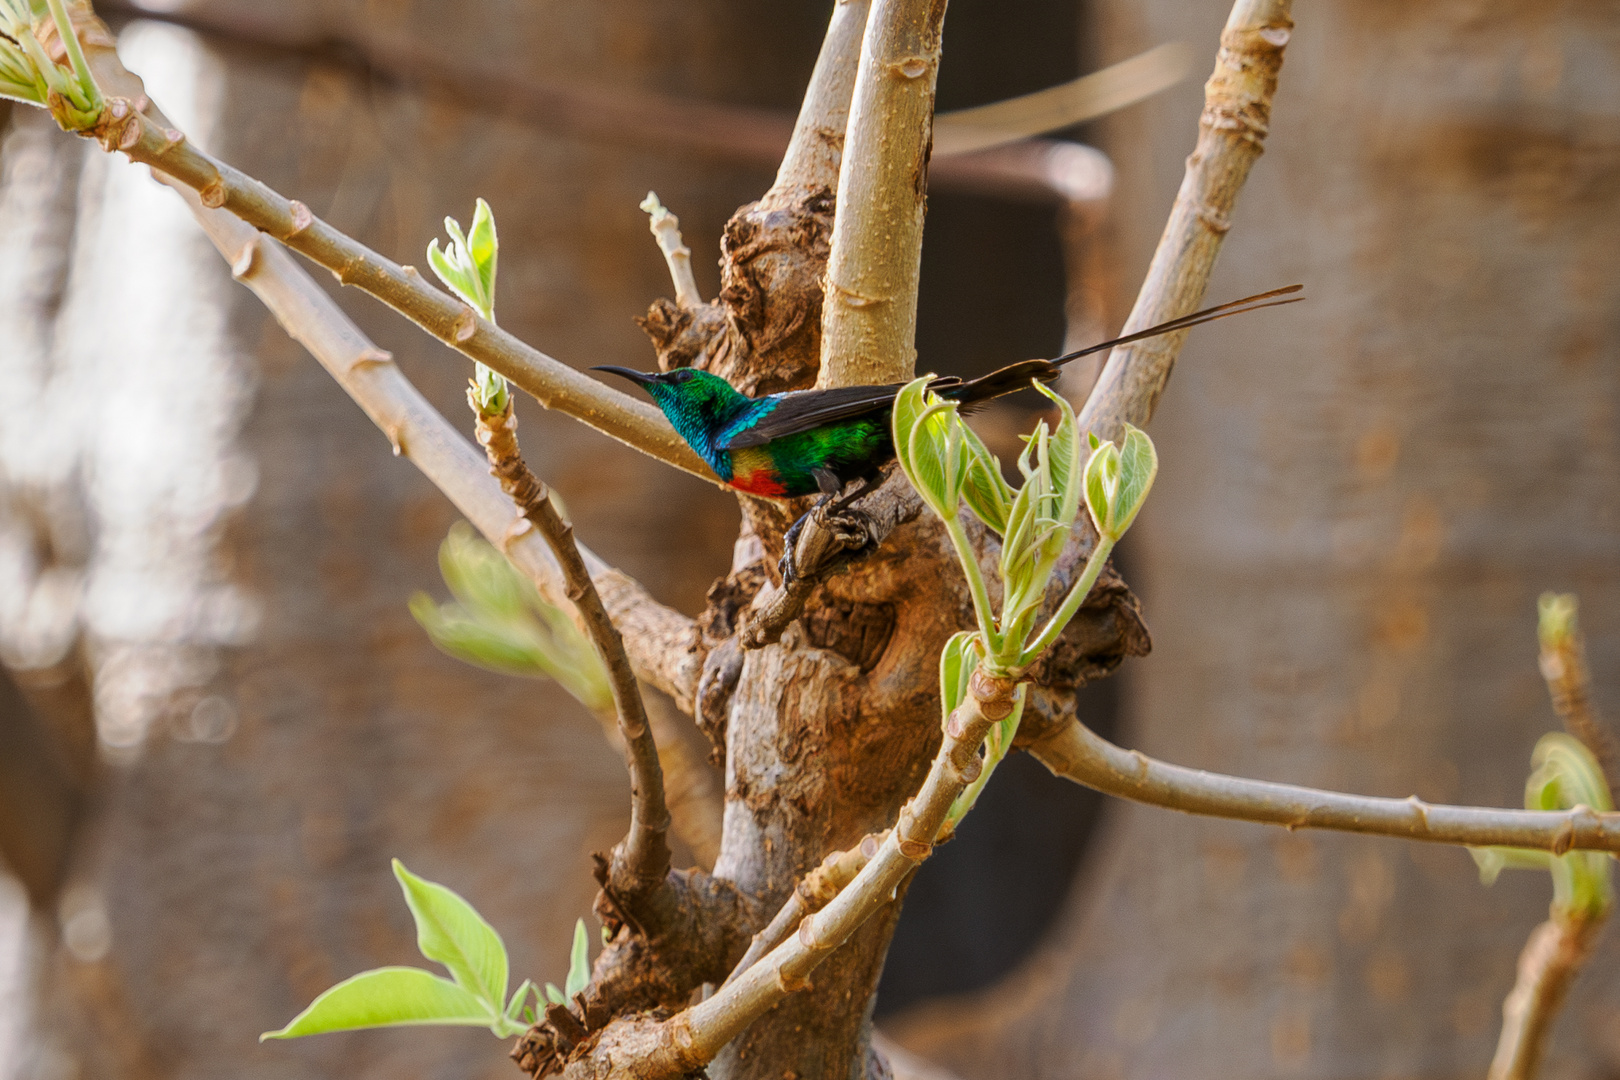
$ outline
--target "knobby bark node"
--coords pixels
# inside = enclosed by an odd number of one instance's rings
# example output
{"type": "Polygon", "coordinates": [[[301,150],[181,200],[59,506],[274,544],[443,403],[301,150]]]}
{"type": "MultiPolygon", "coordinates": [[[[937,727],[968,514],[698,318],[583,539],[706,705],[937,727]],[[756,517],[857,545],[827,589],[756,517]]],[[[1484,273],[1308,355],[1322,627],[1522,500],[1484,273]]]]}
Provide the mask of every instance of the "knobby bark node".
{"type": "Polygon", "coordinates": [[[809,386],[819,367],[822,291],[820,281],[828,255],[834,212],[832,192],[825,188],[790,199],[764,199],[740,208],[727,223],[722,238],[722,288],[718,299],[692,309],[661,297],[639,322],[656,349],[661,370],[692,366],[721,375],[741,391],[756,396],[809,386]]]}

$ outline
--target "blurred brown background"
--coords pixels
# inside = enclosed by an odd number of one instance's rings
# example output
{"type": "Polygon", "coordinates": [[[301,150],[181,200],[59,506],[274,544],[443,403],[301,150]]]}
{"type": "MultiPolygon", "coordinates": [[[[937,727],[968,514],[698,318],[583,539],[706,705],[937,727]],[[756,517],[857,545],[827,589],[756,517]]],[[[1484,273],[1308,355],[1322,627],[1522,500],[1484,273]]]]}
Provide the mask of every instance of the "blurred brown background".
{"type": "MultiPolygon", "coordinates": [[[[0,603],[0,835],[17,880],[0,890],[0,1076],[13,1077],[512,1076],[501,1046],[477,1030],[372,1032],[261,1046],[252,1041],[342,976],[416,955],[387,858],[456,887],[504,932],[517,974],[560,981],[572,924],[591,904],[587,854],[616,840],[626,808],[624,772],[592,720],[556,687],[482,674],[435,653],[404,608],[413,591],[441,592],[433,555],[455,514],[230,277],[169,192],[15,108],[0,150],[0,603]]],[[[1185,764],[1387,795],[1518,805],[1534,738],[1555,724],[1535,667],[1534,596],[1548,588],[1579,591],[1600,708],[1620,713],[1620,273],[1620,6],[1596,3],[1330,3],[1298,9],[1266,153],[1243,194],[1211,301],[1300,280],[1310,303],[1197,332],[1152,428],[1165,463],[1158,492],[1122,558],[1155,630],[1155,654],[1088,692],[1089,716],[1130,744],[1185,764]]],[[[1550,895],[1544,876],[1508,875],[1486,891],[1464,853],[1370,839],[1288,833],[1110,805],[1087,843],[1098,801],[1014,758],[964,830],[914,886],[879,1002],[891,1031],[964,1077],[1482,1077],[1519,947],[1550,895]]],[[[400,56],[592,89],[794,109],[828,13],[824,3],[252,3],[206,0],[127,27],[125,61],[195,139],[393,257],[414,262],[441,221],[488,197],[502,227],[501,323],[569,364],[652,363],[633,317],[670,288],[637,204],[650,187],[679,215],[707,296],[722,221],[769,184],[769,165],[680,154],[448,97],[400,56]]],[[[940,192],[931,197],[918,346],[926,368],[969,372],[1059,348],[1064,338],[1064,254],[1052,205],[940,192]]],[[[686,612],[728,563],[737,514],[729,499],[559,417],[523,410],[526,455],[562,493],[585,541],[686,612]]],[[[942,110],[1035,90],[1167,40],[1189,40],[1207,71],[1226,9],[1219,4],[954,0],[947,23],[942,110]]],[[[1119,175],[1098,280],[1118,325],[1193,145],[1198,79],[1077,133],[1110,153],[1119,175]]],[[[1553,1076],[1620,1075],[1620,989],[1609,944],[1581,980],[1553,1038],[1553,1076]]],[[[466,364],[362,296],[340,300],[448,416],[461,417],[466,364]]]]}

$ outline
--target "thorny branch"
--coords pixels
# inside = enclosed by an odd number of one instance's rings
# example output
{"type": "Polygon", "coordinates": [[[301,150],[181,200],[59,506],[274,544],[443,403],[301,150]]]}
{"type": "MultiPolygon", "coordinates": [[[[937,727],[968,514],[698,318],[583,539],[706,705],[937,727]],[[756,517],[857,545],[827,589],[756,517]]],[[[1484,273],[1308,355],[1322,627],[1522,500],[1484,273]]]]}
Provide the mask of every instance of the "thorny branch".
{"type": "Polygon", "coordinates": [[[660,885],[669,873],[671,857],[666,839],[669,823],[658,753],[638,684],[619,632],[608,615],[573,536],[572,525],[562,520],[549,496],[549,491],[522,460],[515,432],[517,421],[509,395],[500,413],[485,412],[476,401],[476,390],[468,391],[477,419],[477,438],[486,451],[492,472],[524,517],[512,525],[515,532],[531,526],[540,532],[561,568],[569,596],[607,671],[632,783],[632,814],[626,838],[614,849],[606,886],[618,902],[631,904],[660,885]]]}

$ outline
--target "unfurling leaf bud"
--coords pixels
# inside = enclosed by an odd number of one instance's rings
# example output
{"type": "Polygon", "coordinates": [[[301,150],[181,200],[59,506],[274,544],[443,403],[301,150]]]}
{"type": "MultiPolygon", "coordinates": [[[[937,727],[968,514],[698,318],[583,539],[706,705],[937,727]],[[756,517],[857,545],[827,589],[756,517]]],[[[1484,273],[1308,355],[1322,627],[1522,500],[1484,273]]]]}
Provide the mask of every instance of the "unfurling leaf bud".
{"type": "Polygon", "coordinates": [[[1123,451],[1110,442],[1096,443],[1085,469],[1085,491],[1087,505],[1100,534],[1116,541],[1122,537],[1136,518],[1156,477],[1158,463],[1155,449],[1147,434],[1127,423],[1123,451]]]}

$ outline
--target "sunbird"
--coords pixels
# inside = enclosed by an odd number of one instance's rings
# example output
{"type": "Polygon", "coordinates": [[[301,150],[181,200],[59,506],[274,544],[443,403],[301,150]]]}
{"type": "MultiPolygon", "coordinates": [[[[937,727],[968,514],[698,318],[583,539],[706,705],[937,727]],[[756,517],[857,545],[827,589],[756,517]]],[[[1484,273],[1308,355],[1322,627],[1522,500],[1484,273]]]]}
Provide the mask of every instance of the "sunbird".
{"type": "MultiPolygon", "coordinates": [[[[786,500],[819,492],[829,497],[839,494],[850,481],[862,481],[862,487],[838,504],[846,505],[873,484],[894,455],[889,414],[901,384],[789,391],[756,398],[740,393],[718,375],[687,367],[653,375],[620,366],[599,366],[591,369],[616,374],[644,386],[678,433],[729,487],[748,494],[786,500]]],[[[970,412],[997,398],[1030,386],[1031,380],[1054,381],[1067,362],[1113,347],[1188,328],[1220,318],[1304,299],[1273,299],[1303,289],[1295,284],[1210,308],[1054,358],[1019,361],[968,381],[953,376],[934,378],[928,388],[970,412]]]]}

